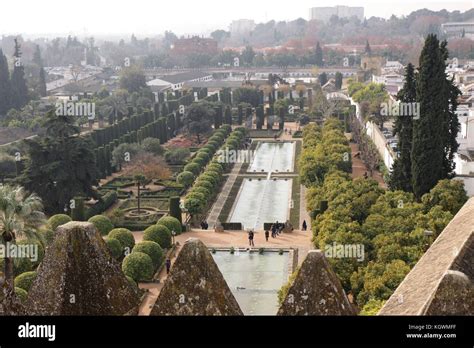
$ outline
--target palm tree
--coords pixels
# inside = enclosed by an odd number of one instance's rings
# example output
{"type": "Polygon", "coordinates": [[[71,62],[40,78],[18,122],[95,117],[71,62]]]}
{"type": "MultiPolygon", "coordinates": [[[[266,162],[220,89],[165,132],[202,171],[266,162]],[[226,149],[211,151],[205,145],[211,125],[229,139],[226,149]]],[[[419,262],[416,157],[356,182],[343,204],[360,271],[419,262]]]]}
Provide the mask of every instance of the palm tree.
{"type": "MultiPolygon", "coordinates": [[[[24,237],[34,239],[41,239],[37,232],[39,227],[44,224],[45,217],[42,211],[43,207],[41,199],[35,194],[28,195],[22,187],[18,187],[6,186],[0,186],[0,242],[4,245],[6,250],[8,244],[16,243],[16,237],[24,237]]],[[[3,290],[5,295],[14,291],[14,280],[13,259],[6,254],[4,257],[4,279],[3,290]]]]}
{"type": "Polygon", "coordinates": [[[127,105],[123,99],[123,98],[113,95],[102,100],[102,105],[100,108],[101,113],[108,118],[109,124],[113,124],[117,121],[121,121],[120,120],[122,116],[127,114],[128,110],[127,105]]]}

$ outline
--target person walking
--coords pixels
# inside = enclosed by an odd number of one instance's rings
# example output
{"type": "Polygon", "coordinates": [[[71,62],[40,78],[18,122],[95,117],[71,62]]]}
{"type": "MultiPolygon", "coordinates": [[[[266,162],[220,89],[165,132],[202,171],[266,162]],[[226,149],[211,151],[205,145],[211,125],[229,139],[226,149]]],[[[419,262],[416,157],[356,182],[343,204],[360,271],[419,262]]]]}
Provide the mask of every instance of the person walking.
{"type": "Polygon", "coordinates": [[[307,231],[307,225],[306,220],[304,220],[302,225],[302,229],[303,231],[307,231]]]}
{"type": "Polygon", "coordinates": [[[276,236],[276,227],[274,223],[271,228],[272,234],[272,238],[275,238],[276,236]]]}
{"type": "Polygon", "coordinates": [[[251,229],[248,234],[249,244],[249,245],[253,247],[254,245],[254,233],[251,229]]]}
{"type": "Polygon", "coordinates": [[[269,238],[269,234],[270,234],[268,230],[266,230],[265,233],[265,238],[268,243],[269,238]]]}
{"type": "Polygon", "coordinates": [[[169,274],[171,266],[171,261],[168,257],[165,264],[166,265],[166,269],[168,275],[169,274]]]}

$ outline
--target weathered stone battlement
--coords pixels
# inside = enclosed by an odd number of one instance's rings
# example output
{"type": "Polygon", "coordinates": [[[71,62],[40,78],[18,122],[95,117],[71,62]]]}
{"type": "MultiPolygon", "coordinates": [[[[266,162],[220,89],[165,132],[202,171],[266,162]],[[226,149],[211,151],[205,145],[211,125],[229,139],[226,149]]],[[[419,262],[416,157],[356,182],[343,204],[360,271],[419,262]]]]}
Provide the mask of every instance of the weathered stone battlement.
{"type": "Polygon", "coordinates": [[[329,315],[356,315],[354,308],[350,303],[343,289],[339,280],[333,271],[328,261],[322,252],[318,250],[313,250],[308,253],[294,281],[291,285],[277,315],[285,316],[306,315],[318,316],[329,315]]]}
{"type": "Polygon", "coordinates": [[[104,241],[92,223],[83,222],[70,222],[56,229],[54,243],[47,249],[44,260],[38,269],[38,275],[32,286],[25,306],[30,314],[35,315],[124,315],[138,304],[138,295],[121,270],[118,262],[111,257],[104,241]]]}
{"type": "Polygon", "coordinates": [[[243,315],[243,314],[238,304],[206,246],[199,239],[191,238],[185,242],[175,262],[153,309],[151,315],[159,316],[170,315],[181,315],[228,316],[243,315]]]}

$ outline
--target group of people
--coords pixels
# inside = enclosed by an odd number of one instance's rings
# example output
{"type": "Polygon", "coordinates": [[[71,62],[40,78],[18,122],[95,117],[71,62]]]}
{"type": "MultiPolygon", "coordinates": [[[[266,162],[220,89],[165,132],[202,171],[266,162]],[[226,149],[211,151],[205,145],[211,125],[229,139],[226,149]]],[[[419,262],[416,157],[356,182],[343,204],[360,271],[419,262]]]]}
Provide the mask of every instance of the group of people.
{"type": "Polygon", "coordinates": [[[265,237],[267,242],[269,240],[270,232],[271,230],[271,236],[272,238],[276,238],[283,230],[286,224],[280,223],[278,221],[272,225],[269,232],[269,230],[266,230],[265,233],[265,237]]]}

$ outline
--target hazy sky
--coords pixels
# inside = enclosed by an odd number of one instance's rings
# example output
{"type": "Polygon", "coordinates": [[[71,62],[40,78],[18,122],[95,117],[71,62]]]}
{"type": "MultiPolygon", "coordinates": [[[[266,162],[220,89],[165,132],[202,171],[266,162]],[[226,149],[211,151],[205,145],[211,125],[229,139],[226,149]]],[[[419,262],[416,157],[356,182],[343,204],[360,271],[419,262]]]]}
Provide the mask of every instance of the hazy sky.
{"type": "Polygon", "coordinates": [[[166,30],[171,30],[178,34],[208,33],[219,28],[227,29],[230,22],[234,19],[246,18],[261,22],[273,19],[278,20],[293,20],[300,17],[308,19],[309,7],[338,5],[361,6],[365,7],[365,17],[377,16],[388,18],[391,14],[400,15],[407,14],[416,9],[425,8],[436,10],[444,9],[465,11],[473,7],[472,0],[463,1],[433,0],[429,1],[407,0],[386,1],[382,0],[343,0],[336,2],[312,0],[148,0],[4,0],[1,5],[0,20],[0,34],[72,34],[81,36],[85,34],[138,34],[137,36],[158,34],[166,30]]]}

